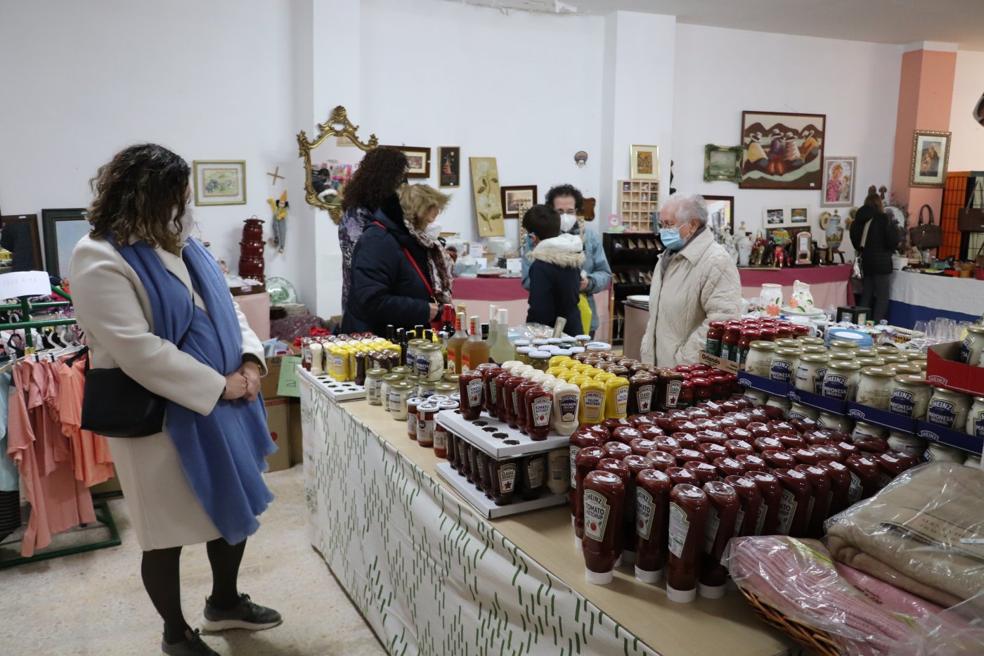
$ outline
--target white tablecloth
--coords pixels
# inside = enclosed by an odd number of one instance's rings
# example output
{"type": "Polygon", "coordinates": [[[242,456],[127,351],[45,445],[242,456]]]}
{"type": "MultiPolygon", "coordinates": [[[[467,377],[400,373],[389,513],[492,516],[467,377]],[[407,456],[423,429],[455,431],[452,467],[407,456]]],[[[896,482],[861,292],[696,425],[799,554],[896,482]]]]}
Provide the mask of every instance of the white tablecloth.
{"type": "Polygon", "coordinates": [[[906,304],[978,316],[984,315],[984,282],[971,278],[966,279],[946,277],[940,274],[934,275],[898,271],[893,274],[890,298],[906,304]]]}

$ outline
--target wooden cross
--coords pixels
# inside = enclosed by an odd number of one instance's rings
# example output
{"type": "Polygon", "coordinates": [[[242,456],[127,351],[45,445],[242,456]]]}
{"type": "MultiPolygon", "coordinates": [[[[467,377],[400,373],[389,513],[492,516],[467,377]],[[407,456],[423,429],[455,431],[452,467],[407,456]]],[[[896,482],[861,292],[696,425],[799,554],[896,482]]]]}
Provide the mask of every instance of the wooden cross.
{"type": "Polygon", "coordinates": [[[285,179],[284,176],[279,175],[279,166],[277,166],[274,172],[269,172],[265,175],[271,176],[272,180],[271,184],[276,185],[278,179],[285,179]]]}

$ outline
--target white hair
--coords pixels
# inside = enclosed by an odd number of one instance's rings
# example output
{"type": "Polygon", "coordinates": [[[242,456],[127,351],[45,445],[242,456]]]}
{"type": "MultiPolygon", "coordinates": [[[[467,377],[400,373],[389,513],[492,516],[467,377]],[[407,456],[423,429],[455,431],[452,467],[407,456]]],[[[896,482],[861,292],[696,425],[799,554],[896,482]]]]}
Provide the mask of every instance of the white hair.
{"type": "Polygon", "coordinates": [[[696,194],[689,196],[673,195],[666,202],[660,212],[672,209],[679,223],[697,219],[702,225],[706,225],[708,220],[708,213],[706,203],[704,199],[701,195],[696,194]]]}

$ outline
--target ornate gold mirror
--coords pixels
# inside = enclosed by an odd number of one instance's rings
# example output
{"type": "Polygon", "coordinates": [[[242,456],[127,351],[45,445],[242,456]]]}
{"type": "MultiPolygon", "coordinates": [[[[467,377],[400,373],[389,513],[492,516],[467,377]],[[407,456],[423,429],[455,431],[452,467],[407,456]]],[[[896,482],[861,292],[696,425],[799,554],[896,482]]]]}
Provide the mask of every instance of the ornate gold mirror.
{"type": "Polygon", "coordinates": [[[310,205],[327,211],[337,225],[342,217],[341,200],[344,187],[365,153],[378,145],[378,138],[371,133],[367,142],[361,141],[357,134],[359,127],[349,120],[345,106],[335,106],[326,122],[318,124],[318,134],[314,140],[309,140],[303,129],[297,136],[300,157],[304,160],[306,200],[310,205]]]}

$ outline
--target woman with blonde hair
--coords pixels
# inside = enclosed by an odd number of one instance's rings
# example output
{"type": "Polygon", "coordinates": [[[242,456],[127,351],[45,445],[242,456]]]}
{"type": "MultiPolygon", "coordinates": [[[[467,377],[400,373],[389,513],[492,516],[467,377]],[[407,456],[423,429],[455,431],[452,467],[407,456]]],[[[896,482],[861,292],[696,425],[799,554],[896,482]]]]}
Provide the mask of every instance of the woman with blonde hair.
{"type": "Polygon", "coordinates": [[[426,325],[439,318],[443,304],[452,302],[451,268],[443,246],[438,239],[441,230],[435,220],[451,197],[426,185],[404,185],[374,212],[353,253],[350,276],[351,286],[344,312],[343,332],[369,331],[384,335],[387,326],[412,328],[416,325],[426,325]]]}

